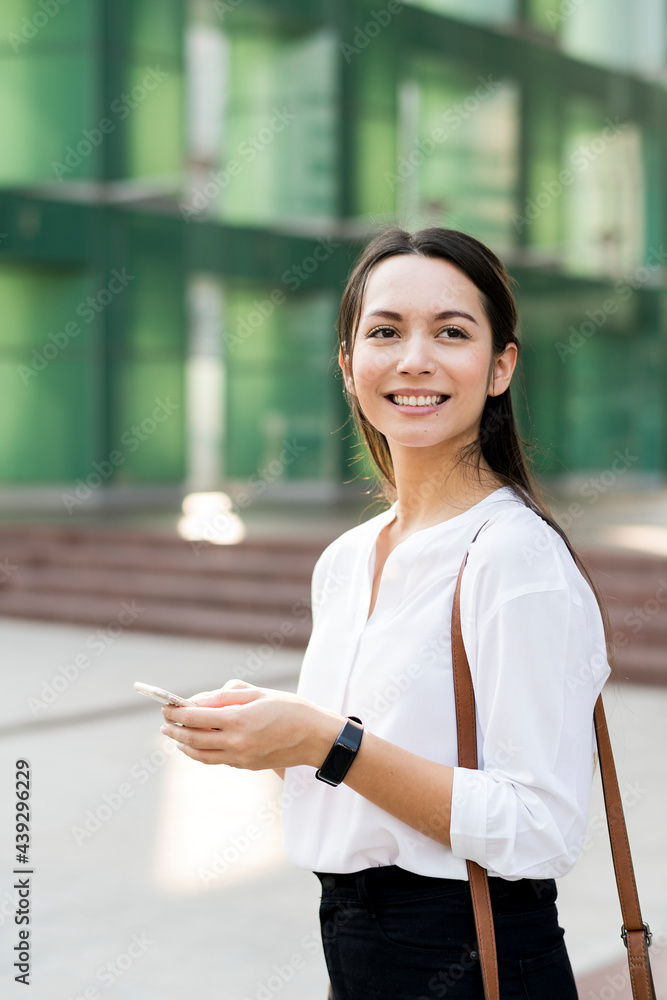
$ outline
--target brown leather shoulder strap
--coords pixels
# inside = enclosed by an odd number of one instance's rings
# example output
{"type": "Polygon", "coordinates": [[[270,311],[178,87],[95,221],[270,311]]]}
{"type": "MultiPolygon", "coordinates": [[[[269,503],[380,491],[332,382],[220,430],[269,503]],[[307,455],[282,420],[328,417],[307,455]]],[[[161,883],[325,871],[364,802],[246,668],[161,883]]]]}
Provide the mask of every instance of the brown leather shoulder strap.
{"type": "MultiPolygon", "coordinates": [[[[457,723],[458,761],[460,767],[477,769],[477,747],[474,690],[461,630],[460,611],[460,596],[461,580],[468,555],[467,551],[457,577],[452,614],[452,655],[457,723]]],[[[478,945],[486,1000],[500,1000],[495,933],[487,873],[485,869],[468,858],[467,867],[474,911],[478,945]]]]}
{"type": "MultiPolygon", "coordinates": [[[[642,920],[619,787],[602,699],[599,695],[595,708],[594,717],[600,767],[614,867],[622,914],[624,939],[627,947],[633,1000],[657,1000],[647,950],[650,940],[650,931],[642,920]]],[[[474,690],[461,630],[460,605],[461,582],[468,555],[467,551],[461,564],[455,590],[452,613],[452,656],[456,710],[459,767],[477,769],[477,747],[474,690]]],[[[496,945],[487,871],[472,860],[467,861],[486,1000],[500,1000],[496,945]]],[[[481,530],[482,525],[474,537],[473,542],[481,530]]]]}
{"type": "Polygon", "coordinates": [[[655,1000],[655,991],[647,949],[650,942],[650,929],[643,922],[636,884],[622,802],[609,734],[601,694],[595,704],[594,717],[601,776],[613,862],[623,921],[622,933],[628,949],[628,958],[633,998],[640,1000],[655,1000]]]}

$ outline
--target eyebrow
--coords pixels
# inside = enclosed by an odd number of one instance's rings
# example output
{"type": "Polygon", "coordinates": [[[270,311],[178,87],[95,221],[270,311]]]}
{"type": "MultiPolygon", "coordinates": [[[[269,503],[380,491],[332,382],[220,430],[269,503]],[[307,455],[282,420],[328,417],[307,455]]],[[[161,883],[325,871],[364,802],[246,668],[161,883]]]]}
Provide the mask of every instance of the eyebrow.
{"type": "MultiPolygon", "coordinates": [[[[462,317],[467,319],[478,325],[477,320],[471,315],[461,310],[447,310],[437,313],[432,317],[434,321],[450,319],[454,317],[462,317]]],[[[394,320],[401,323],[403,316],[399,313],[388,310],[378,310],[365,314],[364,319],[372,317],[381,317],[394,320]]]]}

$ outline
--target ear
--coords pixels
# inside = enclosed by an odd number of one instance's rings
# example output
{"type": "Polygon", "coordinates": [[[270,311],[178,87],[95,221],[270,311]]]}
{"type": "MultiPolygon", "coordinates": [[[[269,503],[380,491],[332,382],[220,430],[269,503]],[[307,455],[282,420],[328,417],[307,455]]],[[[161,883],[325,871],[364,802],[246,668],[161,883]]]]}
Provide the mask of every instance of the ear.
{"type": "Polygon", "coordinates": [[[348,356],[344,352],[342,347],[340,346],[338,360],[343,375],[343,379],[348,392],[352,394],[355,394],[353,385],[351,367],[348,356]]]}
{"type": "Polygon", "coordinates": [[[501,395],[509,386],[518,357],[517,345],[513,342],[509,342],[502,353],[494,360],[491,372],[487,394],[493,396],[501,395]]]}

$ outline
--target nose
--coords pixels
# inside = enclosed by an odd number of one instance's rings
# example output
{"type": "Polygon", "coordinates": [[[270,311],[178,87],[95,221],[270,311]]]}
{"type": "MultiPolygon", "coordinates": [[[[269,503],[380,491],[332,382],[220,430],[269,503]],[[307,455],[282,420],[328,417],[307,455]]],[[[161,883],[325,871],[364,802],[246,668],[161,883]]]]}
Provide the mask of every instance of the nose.
{"type": "Polygon", "coordinates": [[[401,341],[400,357],[397,363],[397,374],[411,374],[434,373],[436,365],[431,342],[429,337],[415,334],[401,341]]]}

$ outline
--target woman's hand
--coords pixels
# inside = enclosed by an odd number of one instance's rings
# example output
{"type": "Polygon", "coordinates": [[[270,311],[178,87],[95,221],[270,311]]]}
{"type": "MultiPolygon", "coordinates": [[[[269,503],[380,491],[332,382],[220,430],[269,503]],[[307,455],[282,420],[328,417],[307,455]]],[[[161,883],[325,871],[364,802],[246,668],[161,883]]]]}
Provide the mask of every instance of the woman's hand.
{"type": "Polygon", "coordinates": [[[319,768],[345,722],[345,717],[322,708],[294,694],[255,686],[240,680],[230,680],[219,690],[199,693],[188,700],[196,701],[196,707],[162,707],[165,722],[160,731],[176,741],[180,750],[193,759],[206,764],[223,764],[251,770],[272,769],[305,764],[319,768]]]}

